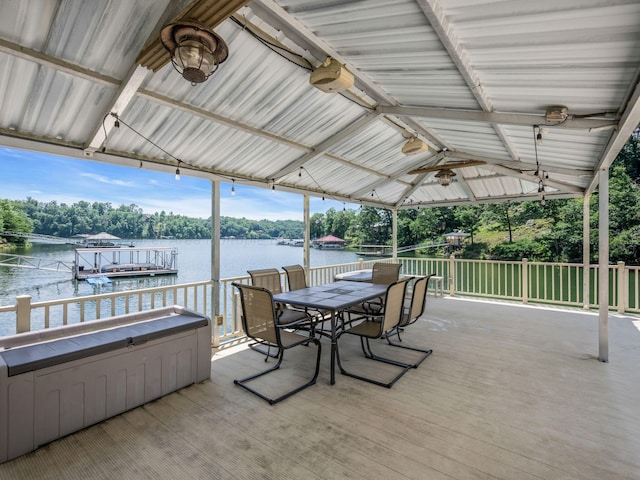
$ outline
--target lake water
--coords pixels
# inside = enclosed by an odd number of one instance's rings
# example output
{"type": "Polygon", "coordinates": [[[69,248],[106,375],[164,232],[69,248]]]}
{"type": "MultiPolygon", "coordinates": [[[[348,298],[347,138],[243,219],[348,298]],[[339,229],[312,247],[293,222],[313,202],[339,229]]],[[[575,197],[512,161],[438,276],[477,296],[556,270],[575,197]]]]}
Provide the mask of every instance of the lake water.
{"type": "MultiPolygon", "coordinates": [[[[211,250],[211,240],[132,240],[136,247],[175,247],[178,251],[178,275],[117,279],[113,279],[113,284],[93,286],[83,281],[72,281],[70,272],[55,272],[33,269],[0,266],[0,305],[13,305],[17,295],[31,295],[33,302],[137,289],[210,280],[211,250]]],[[[226,278],[246,275],[247,270],[274,267],[281,269],[282,265],[303,264],[303,248],[277,245],[275,240],[229,240],[223,239],[220,246],[220,278],[226,278]]],[[[61,260],[71,263],[74,259],[74,247],[69,245],[39,244],[34,243],[32,248],[1,252],[31,256],[51,260],[61,260]]],[[[310,255],[311,266],[319,266],[355,262],[359,257],[353,252],[333,250],[322,250],[312,249],[310,255]]],[[[8,325],[0,317],[0,336],[13,333],[15,325],[8,325]]],[[[129,240],[123,240],[123,244],[128,244],[129,240]]]]}

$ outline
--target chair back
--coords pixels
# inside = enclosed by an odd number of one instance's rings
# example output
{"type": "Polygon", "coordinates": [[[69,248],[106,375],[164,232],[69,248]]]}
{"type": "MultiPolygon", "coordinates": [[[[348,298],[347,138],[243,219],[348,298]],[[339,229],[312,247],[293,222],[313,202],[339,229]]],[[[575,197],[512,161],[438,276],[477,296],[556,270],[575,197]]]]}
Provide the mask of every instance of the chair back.
{"type": "Polygon", "coordinates": [[[393,282],[387,289],[384,305],[384,317],[382,323],[381,335],[397,326],[402,319],[404,304],[404,298],[407,285],[406,281],[393,282]]]}
{"type": "Polygon", "coordinates": [[[239,290],[242,308],[242,314],[241,318],[244,331],[247,336],[253,339],[260,339],[271,343],[280,346],[280,337],[279,332],[276,326],[276,314],[272,294],[268,289],[234,282],[231,284],[239,290]]]}
{"type": "Polygon", "coordinates": [[[372,283],[389,285],[397,281],[399,277],[400,269],[402,265],[399,263],[390,263],[378,262],[373,265],[372,274],[372,283]]]}
{"type": "Polygon", "coordinates": [[[302,289],[307,287],[307,285],[304,268],[300,265],[292,265],[288,266],[284,266],[281,268],[286,272],[288,284],[288,287],[290,291],[302,289]]]}
{"type": "Polygon", "coordinates": [[[426,301],[426,293],[429,280],[433,274],[420,278],[415,281],[413,285],[413,290],[408,311],[404,314],[402,319],[398,326],[403,327],[416,321],[424,312],[426,301]]]}
{"type": "Polygon", "coordinates": [[[269,268],[267,269],[253,270],[246,272],[251,276],[252,285],[255,286],[267,289],[273,294],[283,293],[282,292],[280,272],[275,268],[269,268]]]}

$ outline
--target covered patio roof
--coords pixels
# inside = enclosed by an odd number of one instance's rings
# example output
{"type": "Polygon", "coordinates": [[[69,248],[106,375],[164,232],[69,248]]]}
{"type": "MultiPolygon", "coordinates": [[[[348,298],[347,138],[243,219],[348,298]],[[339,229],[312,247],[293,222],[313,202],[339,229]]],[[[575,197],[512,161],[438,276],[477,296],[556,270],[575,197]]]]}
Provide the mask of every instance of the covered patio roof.
{"type": "Polygon", "coordinates": [[[187,174],[389,208],[406,208],[538,198],[541,187],[547,198],[584,196],[596,190],[598,171],[608,167],[640,121],[640,3],[627,0],[502,1],[416,0],[339,2],[323,0],[236,0],[89,2],[66,0],[46,2],[1,0],[0,31],[0,145],[125,165],[187,174]],[[193,86],[175,71],[157,38],[161,27],[177,18],[194,18],[213,28],[228,44],[229,57],[205,83],[193,86]],[[354,75],[354,85],[341,93],[326,93],[309,84],[309,76],[328,56],[336,60],[354,75]],[[446,187],[438,183],[438,170],[412,170],[464,161],[470,166],[454,169],[453,183],[446,187]],[[412,137],[429,146],[412,155],[403,154],[402,147],[412,137]],[[117,115],[121,128],[113,128],[117,115]]]}

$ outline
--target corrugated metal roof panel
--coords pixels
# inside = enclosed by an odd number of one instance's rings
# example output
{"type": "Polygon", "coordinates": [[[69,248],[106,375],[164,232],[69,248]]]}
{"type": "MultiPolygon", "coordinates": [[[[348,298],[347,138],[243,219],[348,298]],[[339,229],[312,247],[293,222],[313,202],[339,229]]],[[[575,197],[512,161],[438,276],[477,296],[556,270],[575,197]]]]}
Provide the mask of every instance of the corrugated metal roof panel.
{"type": "Polygon", "coordinates": [[[230,57],[204,84],[192,86],[168,65],[147,74],[140,88],[128,75],[147,38],[157,36],[156,23],[182,2],[139,0],[128,2],[67,0],[59,2],[0,2],[0,140],[15,136],[38,139],[32,148],[46,150],[53,144],[76,145],[78,157],[97,131],[110,129],[116,96],[125,93],[120,118],[156,142],[165,152],[125,128],[108,133],[107,152],[174,165],[175,158],[220,178],[252,179],[268,184],[272,179],[293,190],[395,206],[416,202],[447,204],[527,196],[538,186],[533,124],[549,128],[537,150],[537,162],[559,194],[578,195],[595,186],[595,171],[600,164],[609,165],[623,141],[640,120],[638,85],[640,66],[640,2],[623,0],[541,0],[537,2],[445,0],[433,3],[413,0],[340,2],[320,0],[254,0],[236,16],[242,27],[229,18],[215,29],[229,45],[230,57]],[[357,86],[342,94],[325,94],[309,84],[309,69],[328,55],[336,56],[354,71],[357,86]],[[438,184],[434,171],[426,176],[408,175],[410,170],[437,162],[443,163],[482,158],[487,164],[458,170],[455,183],[446,188],[438,184]],[[368,118],[374,106],[431,106],[431,112],[422,116],[386,113],[384,117],[368,118]],[[407,157],[400,152],[407,136],[416,134],[440,151],[407,157]],[[543,116],[548,105],[567,105],[570,115],[562,125],[548,125],[543,116]],[[622,119],[615,130],[599,128],[613,118],[622,119]],[[503,113],[500,121],[473,113],[503,113]]]}
{"type": "Polygon", "coordinates": [[[108,104],[108,98],[115,89],[101,85],[48,68],[43,67],[31,62],[0,53],[0,61],[6,68],[0,76],[0,89],[3,93],[0,114],[2,121],[2,128],[11,129],[38,137],[48,137],[82,145],[100,124],[100,120],[108,104]]]}

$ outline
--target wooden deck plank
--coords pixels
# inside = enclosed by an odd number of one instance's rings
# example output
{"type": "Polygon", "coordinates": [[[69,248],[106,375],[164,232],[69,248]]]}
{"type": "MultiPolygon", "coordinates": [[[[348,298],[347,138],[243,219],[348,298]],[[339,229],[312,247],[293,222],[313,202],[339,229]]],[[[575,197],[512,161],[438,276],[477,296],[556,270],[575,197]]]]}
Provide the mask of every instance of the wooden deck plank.
{"type": "MultiPolygon", "coordinates": [[[[113,478],[318,479],[550,479],[640,479],[640,322],[635,318],[612,314],[610,321],[610,364],[597,361],[597,314],[567,309],[545,309],[430,296],[425,316],[402,335],[405,343],[433,348],[435,352],[417,369],[411,370],[390,390],[337,374],[336,385],[329,385],[329,344],[324,338],[321,372],[317,384],[274,407],[232,384],[232,380],[267,367],[261,356],[242,343],[218,350],[212,360],[212,378],[60,440],[0,466],[0,479],[44,478],[93,479],[113,478]]],[[[272,392],[281,391],[311,375],[316,348],[310,346],[287,350],[282,370],[261,379],[262,386],[272,392]]],[[[386,376],[389,366],[362,359],[356,338],[340,340],[345,363],[370,375],[386,376]]],[[[413,353],[376,343],[374,347],[380,354],[405,358],[413,353]]]]}

